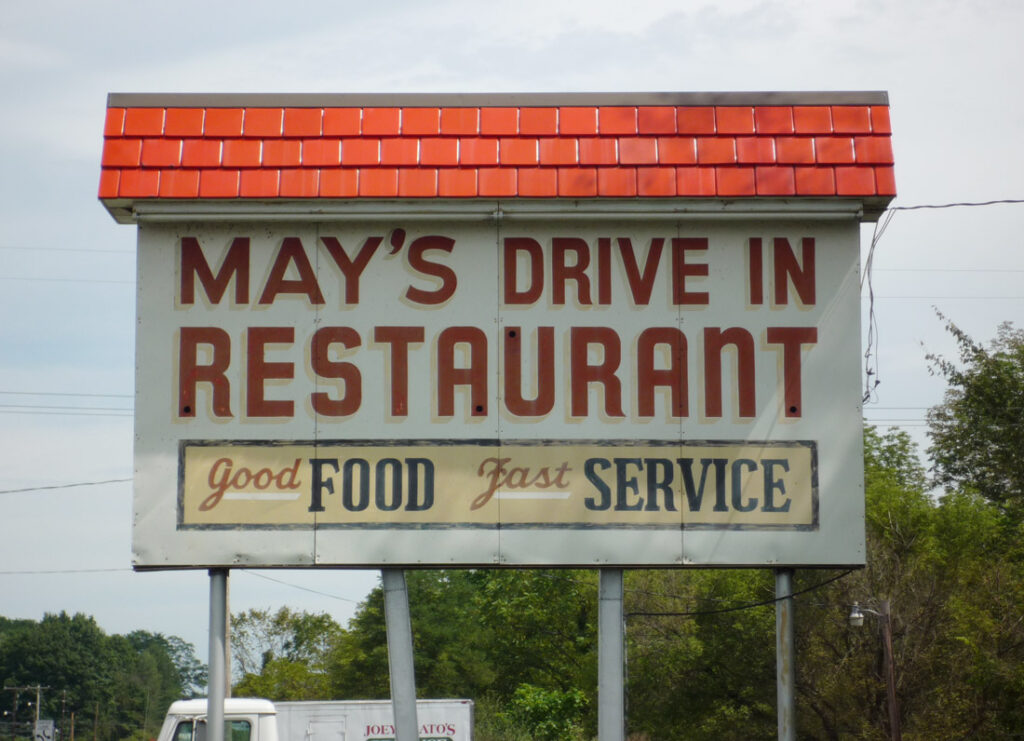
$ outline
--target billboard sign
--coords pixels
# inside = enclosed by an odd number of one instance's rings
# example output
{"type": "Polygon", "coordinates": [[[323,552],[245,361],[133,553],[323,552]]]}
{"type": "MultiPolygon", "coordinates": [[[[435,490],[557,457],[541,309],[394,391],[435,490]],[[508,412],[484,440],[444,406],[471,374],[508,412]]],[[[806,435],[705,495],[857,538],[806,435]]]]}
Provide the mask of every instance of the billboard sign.
{"type": "Polygon", "coordinates": [[[854,565],[864,561],[859,354],[858,226],[854,218],[787,218],[784,211],[754,220],[629,216],[589,221],[551,214],[541,218],[329,218],[278,220],[139,220],[137,424],[134,543],[136,567],[228,566],[559,565],[854,565]]]}

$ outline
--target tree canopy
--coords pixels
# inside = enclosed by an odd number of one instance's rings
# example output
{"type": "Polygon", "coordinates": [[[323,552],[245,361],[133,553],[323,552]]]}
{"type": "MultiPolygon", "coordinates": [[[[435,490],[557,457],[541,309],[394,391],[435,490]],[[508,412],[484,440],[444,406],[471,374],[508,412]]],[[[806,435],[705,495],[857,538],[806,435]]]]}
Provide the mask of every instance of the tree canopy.
{"type": "Polygon", "coordinates": [[[1024,332],[1007,323],[1000,326],[996,338],[986,347],[972,339],[952,322],[947,322],[947,328],[958,344],[959,362],[937,355],[929,355],[934,373],[940,374],[948,384],[944,402],[931,410],[928,420],[932,444],[928,450],[933,462],[936,483],[942,486],[975,491],[997,506],[1017,523],[1024,521],[1024,332]]]}
{"type": "MultiPolygon", "coordinates": [[[[105,634],[92,617],[80,614],[47,614],[41,621],[0,621],[0,670],[5,686],[42,686],[40,717],[54,719],[70,738],[72,714],[76,735],[105,739],[150,738],[155,737],[168,705],[175,700],[199,694],[205,683],[205,672],[195,655],[193,647],[179,638],[138,630],[126,636],[105,634]]],[[[28,712],[26,702],[36,700],[23,695],[15,722],[28,723],[35,715],[28,712]]],[[[7,727],[12,737],[16,729],[7,727]]]]}

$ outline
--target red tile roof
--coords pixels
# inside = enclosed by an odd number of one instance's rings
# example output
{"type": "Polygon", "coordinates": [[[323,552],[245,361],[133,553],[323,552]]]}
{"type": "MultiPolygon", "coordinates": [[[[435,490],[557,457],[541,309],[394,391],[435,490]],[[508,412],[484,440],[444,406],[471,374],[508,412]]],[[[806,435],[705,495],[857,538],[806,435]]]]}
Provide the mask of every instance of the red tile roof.
{"type": "Polygon", "coordinates": [[[884,93],[818,93],[682,94],[618,94],[326,96],[306,95],[111,95],[108,102],[99,196],[111,210],[145,199],[564,198],[741,198],[838,197],[860,199],[878,209],[895,197],[888,99],[884,93]]]}

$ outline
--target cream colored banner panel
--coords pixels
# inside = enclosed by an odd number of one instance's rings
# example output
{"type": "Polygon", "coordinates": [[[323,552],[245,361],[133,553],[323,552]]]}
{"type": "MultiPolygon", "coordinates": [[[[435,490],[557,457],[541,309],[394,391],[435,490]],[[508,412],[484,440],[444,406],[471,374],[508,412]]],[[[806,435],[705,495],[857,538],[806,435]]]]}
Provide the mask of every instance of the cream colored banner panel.
{"type": "Polygon", "coordinates": [[[572,444],[542,441],[510,445],[484,440],[474,441],[327,443],[303,445],[284,443],[183,443],[178,521],[182,527],[457,528],[532,527],[587,528],[762,528],[805,529],[817,526],[817,456],[814,443],[692,443],[681,446],[674,441],[582,441],[572,444]]]}

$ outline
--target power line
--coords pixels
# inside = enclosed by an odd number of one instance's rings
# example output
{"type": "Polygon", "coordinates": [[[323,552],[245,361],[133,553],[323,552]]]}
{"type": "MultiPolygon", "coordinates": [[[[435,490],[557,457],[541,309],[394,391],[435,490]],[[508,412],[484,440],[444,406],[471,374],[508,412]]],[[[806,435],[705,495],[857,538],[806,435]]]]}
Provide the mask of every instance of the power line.
{"type": "Polygon", "coordinates": [[[1024,204],[1024,199],[998,199],[980,202],[955,202],[940,204],[923,204],[907,206],[895,206],[884,209],[888,211],[934,210],[965,207],[982,207],[996,205],[1024,204]]]}
{"type": "Polygon", "coordinates": [[[42,392],[26,391],[18,391],[0,390],[0,394],[7,395],[46,396],[60,396],[83,397],[108,398],[133,398],[132,394],[82,393],[46,391],[42,392]]]}
{"type": "Polygon", "coordinates": [[[102,284],[121,284],[126,285],[135,284],[134,280],[95,279],[85,278],[66,278],[44,277],[8,276],[0,276],[0,280],[8,281],[49,282],[60,282],[102,284]]]}
{"type": "Polygon", "coordinates": [[[854,572],[857,569],[850,569],[833,577],[787,595],[751,603],[741,604],[719,609],[676,612],[657,612],[639,611],[626,613],[626,617],[692,617],[706,615],[721,614],[739,611],[774,604],[783,600],[796,597],[809,592],[817,590],[854,572]]]}
{"type": "Polygon", "coordinates": [[[106,249],[84,248],[35,247],[29,246],[5,245],[0,245],[0,249],[36,252],[74,252],[97,253],[104,253],[135,256],[135,250],[118,250],[106,249]]]}
{"type": "Polygon", "coordinates": [[[359,605],[360,601],[349,598],[320,591],[261,574],[242,569],[237,571],[283,585],[322,596],[359,605]]]}
{"type": "Polygon", "coordinates": [[[97,573],[132,572],[133,570],[129,568],[119,567],[121,568],[95,568],[73,569],[52,569],[30,570],[10,570],[0,571],[0,576],[17,575],[63,575],[74,574],[97,573]]]}
{"type": "Polygon", "coordinates": [[[128,482],[134,480],[131,478],[114,479],[84,482],[79,482],[63,484],[28,487],[12,489],[0,490],[0,494],[24,493],[29,492],[55,490],[91,486],[128,482]]]}

